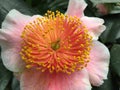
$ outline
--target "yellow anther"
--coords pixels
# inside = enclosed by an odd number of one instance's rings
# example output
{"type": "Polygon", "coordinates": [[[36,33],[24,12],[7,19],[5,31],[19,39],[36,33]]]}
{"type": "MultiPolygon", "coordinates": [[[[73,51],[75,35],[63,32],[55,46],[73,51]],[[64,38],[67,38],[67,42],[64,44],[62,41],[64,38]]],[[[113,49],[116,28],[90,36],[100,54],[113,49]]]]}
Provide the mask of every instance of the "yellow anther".
{"type": "Polygon", "coordinates": [[[21,35],[22,40],[21,47],[22,48],[20,53],[21,57],[25,62],[26,64],[26,68],[35,68],[41,71],[42,72],[49,71],[50,73],[57,72],[63,72],[69,74],[79,69],[80,70],[85,67],[90,60],[89,54],[90,54],[92,39],[92,37],[90,36],[88,31],[86,27],[79,18],[75,16],[71,16],[65,15],[59,12],[60,11],[53,12],[48,10],[44,17],[39,17],[25,26],[23,31],[21,35]]]}
{"type": "Polygon", "coordinates": [[[33,66],[31,65],[27,65],[26,68],[31,68],[33,66]]]}

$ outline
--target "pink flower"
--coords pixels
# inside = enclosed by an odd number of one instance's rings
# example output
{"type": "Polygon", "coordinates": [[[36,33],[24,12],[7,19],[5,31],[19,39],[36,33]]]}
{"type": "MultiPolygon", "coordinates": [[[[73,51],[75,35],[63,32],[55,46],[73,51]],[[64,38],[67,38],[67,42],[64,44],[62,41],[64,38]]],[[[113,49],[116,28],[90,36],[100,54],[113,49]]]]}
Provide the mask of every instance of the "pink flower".
{"type": "Polygon", "coordinates": [[[2,24],[2,28],[0,31],[0,45],[2,49],[1,55],[3,63],[10,71],[14,72],[15,76],[20,80],[20,86],[21,90],[91,90],[91,84],[95,86],[99,86],[99,85],[103,84],[103,80],[107,78],[109,63],[109,59],[110,57],[108,49],[101,43],[97,40],[101,33],[105,30],[105,26],[103,25],[104,21],[103,19],[93,17],[89,17],[85,16],[83,12],[87,5],[83,0],[70,0],[67,11],[65,15],[56,10],[56,13],[49,11],[43,16],[36,15],[32,16],[24,15],[19,12],[15,10],[11,10],[6,17],[2,24]]]}
{"type": "Polygon", "coordinates": [[[96,7],[97,8],[99,13],[102,15],[107,15],[109,12],[108,8],[104,5],[106,4],[97,4],[96,7]]]}

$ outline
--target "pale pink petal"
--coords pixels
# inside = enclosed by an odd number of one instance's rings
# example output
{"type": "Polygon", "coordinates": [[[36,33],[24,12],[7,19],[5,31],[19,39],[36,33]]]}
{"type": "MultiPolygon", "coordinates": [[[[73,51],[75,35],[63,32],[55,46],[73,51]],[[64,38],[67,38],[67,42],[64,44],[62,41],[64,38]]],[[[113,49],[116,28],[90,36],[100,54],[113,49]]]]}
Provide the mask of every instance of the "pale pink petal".
{"type": "Polygon", "coordinates": [[[23,31],[24,26],[30,21],[34,19],[36,16],[31,17],[26,15],[24,15],[19,12],[15,10],[11,10],[6,17],[2,24],[2,29],[0,31],[0,45],[2,50],[1,55],[3,63],[7,69],[8,69],[14,72],[19,72],[23,70],[24,68],[24,63],[21,58],[20,53],[19,55],[21,48],[21,42],[22,40],[20,36],[22,31],[23,31]]]}
{"type": "Polygon", "coordinates": [[[81,18],[82,22],[85,24],[89,31],[91,35],[92,37],[93,35],[93,40],[97,40],[98,38],[101,34],[106,28],[103,24],[104,22],[104,20],[96,17],[89,17],[85,16],[81,18]]]}
{"type": "Polygon", "coordinates": [[[18,42],[22,40],[18,38],[14,33],[7,30],[0,30],[0,36],[4,37],[4,39],[0,37],[0,44],[2,51],[1,50],[1,55],[3,63],[7,69],[8,69],[15,72],[22,71],[24,67],[24,65],[23,60],[22,62],[20,55],[19,54],[20,48],[20,44],[22,43],[18,42]]]}
{"type": "Polygon", "coordinates": [[[83,0],[69,0],[69,3],[68,8],[66,13],[67,15],[76,16],[80,18],[81,17],[84,15],[84,9],[85,9],[87,5],[85,1],[83,0]]]}
{"type": "Polygon", "coordinates": [[[27,22],[31,17],[26,15],[21,14],[21,13],[16,10],[11,10],[6,17],[2,24],[2,29],[0,31],[0,39],[1,43],[0,43],[2,50],[1,55],[3,63],[7,69],[11,70],[12,71],[17,72],[23,70],[24,66],[24,64],[19,54],[21,41],[20,35],[24,27],[27,22]]]}
{"type": "Polygon", "coordinates": [[[7,30],[17,31],[18,34],[18,31],[21,36],[21,32],[23,31],[25,25],[32,21],[36,18],[39,17],[43,17],[39,15],[35,15],[31,17],[32,16],[25,15],[14,9],[10,11],[7,15],[5,19],[2,24],[2,29],[7,30]]]}
{"type": "Polygon", "coordinates": [[[20,84],[21,90],[91,90],[91,86],[89,82],[89,79],[88,74],[86,70],[84,70],[77,72],[73,73],[70,75],[62,73],[57,73],[57,74],[55,73],[51,74],[47,72],[46,73],[42,73],[38,70],[39,71],[34,70],[36,71],[32,71],[28,70],[30,71],[25,71],[21,77],[20,84]]]}
{"type": "Polygon", "coordinates": [[[31,17],[31,16],[26,15],[22,14],[18,11],[14,9],[10,11],[7,15],[5,19],[2,24],[2,29],[9,30],[14,30],[19,29],[17,30],[21,32],[22,31],[24,27],[28,22],[31,17]]]}
{"type": "Polygon", "coordinates": [[[109,68],[109,64],[110,54],[107,48],[101,43],[97,41],[94,41],[93,44],[92,49],[90,55],[90,62],[88,64],[87,68],[89,75],[90,79],[90,83],[91,81],[92,85],[97,86],[101,85],[101,83],[102,85],[104,81],[103,80],[103,79],[107,79],[108,70],[109,68]]]}

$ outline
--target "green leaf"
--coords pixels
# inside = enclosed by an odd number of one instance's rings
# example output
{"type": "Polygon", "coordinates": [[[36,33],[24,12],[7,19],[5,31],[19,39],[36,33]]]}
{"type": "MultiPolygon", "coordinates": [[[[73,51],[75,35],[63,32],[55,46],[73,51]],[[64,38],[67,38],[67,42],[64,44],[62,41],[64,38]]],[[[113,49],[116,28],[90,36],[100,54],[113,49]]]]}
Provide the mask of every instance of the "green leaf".
{"type": "Polygon", "coordinates": [[[120,2],[120,0],[89,0],[95,4],[104,3],[116,3],[120,2]]]}
{"type": "Polygon", "coordinates": [[[64,11],[65,12],[66,7],[67,9],[68,4],[68,0],[57,0],[55,1],[50,3],[50,5],[48,6],[51,10],[56,11],[57,9],[61,11],[64,11]]]}
{"type": "Polygon", "coordinates": [[[105,21],[106,29],[104,33],[100,36],[100,40],[105,43],[116,43],[116,40],[120,38],[120,15],[118,14],[116,15],[111,15],[103,17],[105,21]]]}
{"type": "MultiPolygon", "coordinates": [[[[31,15],[38,13],[37,12],[37,11],[31,8],[27,5],[26,4],[23,0],[0,0],[0,26],[1,24],[4,19],[6,15],[6,13],[7,15],[9,11],[13,9],[14,9],[18,10],[24,14],[31,15]]],[[[16,19],[18,18],[20,17],[16,17],[16,19]]]]}
{"type": "Polygon", "coordinates": [[[120,45],[116,44],[111,48],[111,68],[114,73],[119,76],[120,79],[120,45]]]}
{"type": "Polygon", "coordinates": [[[12,83],[12,90],[20,90],[20,85],[18,80],[14,77],[12,83]]]}
{"type": "MultiPolygon", "coordinates": [[[[47,11],[48,10],[54,11],[58,10],[62,12],[62,13],[66,13],[65,12],[67,8],[68,2],[68,0],[53,0],[55,1],[51,0],[32,0],[32,7],[38,11],[39,11],[39,14],[44,15],[47,11]]],[[[26,1],[26,3],[27,3],[27,2],[26,1]]],[[[29,3],[28,2],[28,4],[29,4],[29,3]]]]}
{"type": "Polygon", "coordinates": [[[2,63],[0,59],[0,90],[5,90],[12,77],[12,73],[5,68],[2,63]]]}
{"type": "Polygon", "coordinates": [[[32,0],[26,0],[27,3],[31,6],[32,6],[32,0]]]}
{"type": "Polygon", "coordinates": [[[93,3],[91,1],[87,0],[85,0],[88,5],[85,10],[84,12],[86,16],[90,16],[91,17],[95,16],[95,8],[93,7],[93,3]]]}
{"type": "MultiPolygon", "coordinates": [[[[95,16],[101,17],[100,16],[104,16],[104,14],[99,11],[99,8],[97,8],[97,5],[102,4],[103,6],[101,6],[101,8],[105,8],[107,10],[107,13],[106,14],[119,14],[120,13],[120,0],[119,0],[119,3],[118,0],[111,0],[111,1],[110,0],[86,0],[87,3],[88,3],[88,7],[89,7],[89,9],[91,9],[91,12],[94,12],[95,16]],[[91,8],[89,2],[91,2],[92,3],[91,8]],[[104,6],[104,7],[103,6],[104,6]]],[[[103,10],[103,11],[105,11],[103,10]]]]}
{"type": "Polygon", "coordinates": [[[110,14],[115,14],[120,13],[120,6],[114,6],[114,7],[110,12],[110,14]]]}

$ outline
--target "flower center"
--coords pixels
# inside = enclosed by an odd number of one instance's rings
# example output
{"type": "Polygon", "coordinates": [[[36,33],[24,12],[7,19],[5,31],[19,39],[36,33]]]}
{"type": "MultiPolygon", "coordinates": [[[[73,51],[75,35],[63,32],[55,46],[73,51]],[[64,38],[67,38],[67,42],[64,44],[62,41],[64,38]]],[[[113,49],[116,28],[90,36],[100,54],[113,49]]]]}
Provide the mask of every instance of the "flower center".
{"type": "Polygon", "coordinates": [[[75,71],[80,70],[87,66],[87,62],[88,63],[90,59],[89,60],[90,49],[92,38],[89,34],[88,31],[82,22],[79,18],[70,16],[64,15],[58,11],[56,11],[56,13],[49,11],[44,15],[46,16],[42,17],[39,17],[25,26],[23,31],[21,35],[22,41],[22,48],[20,54],[22,58],[26,64],[26,68],[31,69],[38,69],[42,72],[44,72],[46,71],[51,73],[56,72],[63,72],[69,74],[70,74],[75,71]]]}
{"type": "Polygon", "coordinates": [[[51,48],[56,51],[56,50],[60,48],[60,40],[55,41],[57,42],[52,42],[51,44],[51,48]]]}

